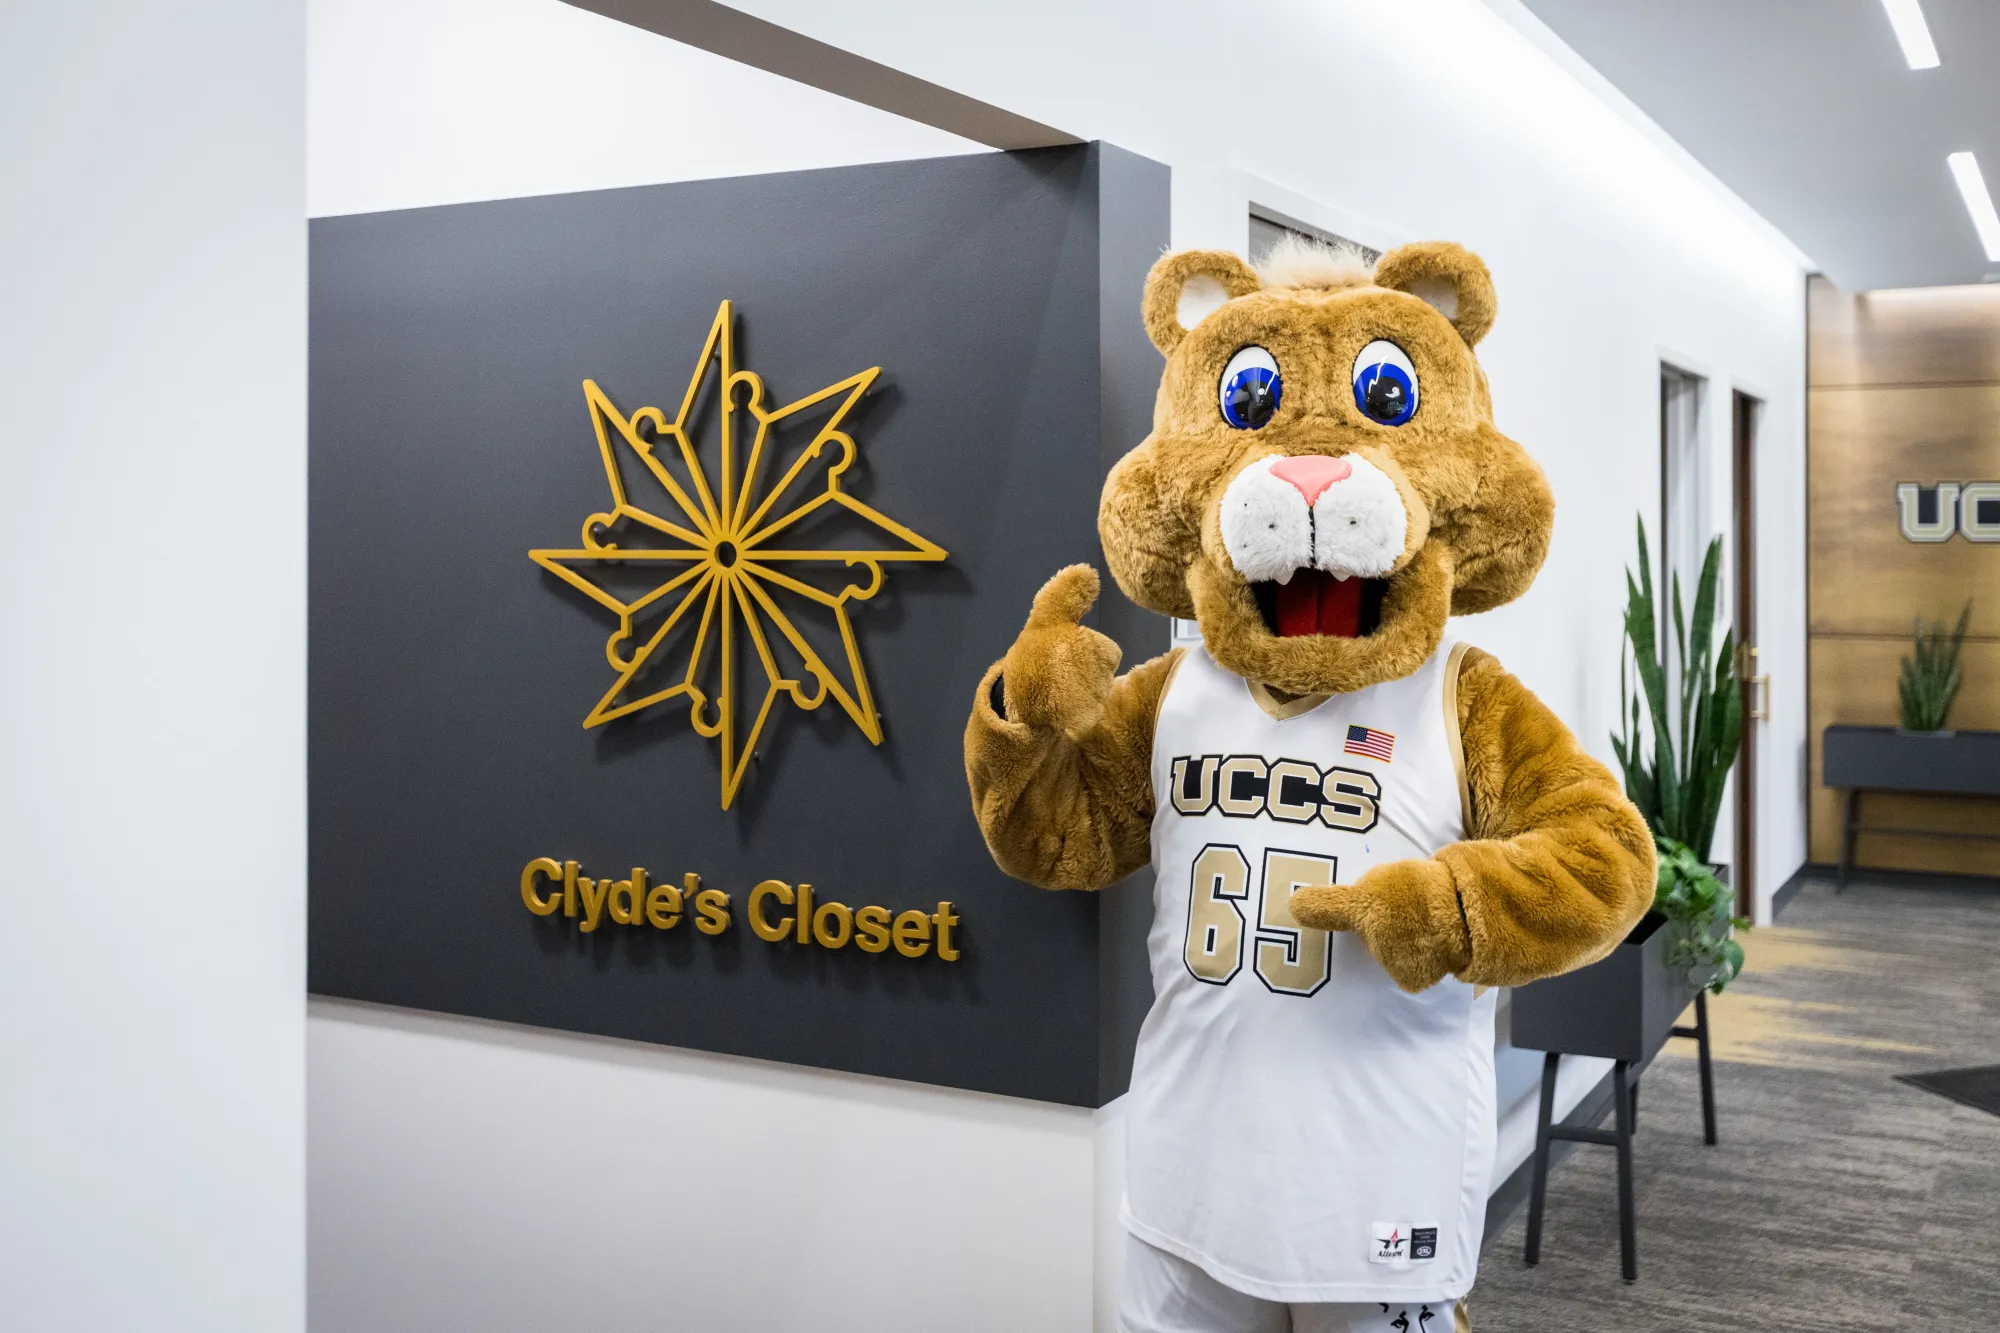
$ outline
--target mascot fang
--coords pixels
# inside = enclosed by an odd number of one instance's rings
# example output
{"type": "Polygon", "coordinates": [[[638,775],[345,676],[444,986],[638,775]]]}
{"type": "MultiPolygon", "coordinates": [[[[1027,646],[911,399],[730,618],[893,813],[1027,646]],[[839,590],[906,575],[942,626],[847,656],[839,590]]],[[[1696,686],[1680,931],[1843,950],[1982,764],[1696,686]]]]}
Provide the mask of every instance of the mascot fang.
{"type": "Polygon", "coordinates": [[[1106,559],[1124,594],[1155,613],[1196,619],[1204,640],[1118,674],[1119,648],[1080,622],[1099,592],[1090,566],[1065,568],[1042,588],[1015,643],[980,683],[965,740],[974,811],[996,862],[1010,874],[1046,888],[1098,890],[1150,864],[1157,875],[1149,948],[1155,1000],[1139,1036],[1128,1106],[1127,1274],[1119,1321],[1127,1333],[1235,1329],[1444,1330],[1465,1326],[1495,1148],[1494,990],[1563,972],[1608,954],[1651,903],[1653,844],[1640,814],[1555,716],[1491,657],[1446,635],[1447,617],[1501,606],[1526,590],[1547,553],[1554,503],[1540,468],[1496,427],[1476,346],[1494,321],[1496,298],[1484,263],[1457,245],[1425,242],[1389,252],[1371,272],[1348,255],[1299,244],[1279,249],[1260,271],[1223,251],[1167,254],[1148,275],[1144,325],[1167,361],[1150,436],[1113,468],[1098,523],[1106,559]]]}

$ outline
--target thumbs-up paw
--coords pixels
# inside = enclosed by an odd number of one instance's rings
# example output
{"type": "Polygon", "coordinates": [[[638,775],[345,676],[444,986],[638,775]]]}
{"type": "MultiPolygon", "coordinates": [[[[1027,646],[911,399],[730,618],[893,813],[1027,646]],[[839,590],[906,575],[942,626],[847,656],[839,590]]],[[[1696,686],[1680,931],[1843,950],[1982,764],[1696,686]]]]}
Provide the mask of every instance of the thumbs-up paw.
{"type": "Polygon", "coordinates": [[[1088,565],[1073,565],[1058,572],[1037,593],[1028,620],[1002,662],[1002,689],[1007,719],[1032,726],[1070,731],[1086,730],[1101,717],[1122,653],[1110,638],[1079,623],[1095,602],[1100,587],[1097,572],[1088,565]]]}

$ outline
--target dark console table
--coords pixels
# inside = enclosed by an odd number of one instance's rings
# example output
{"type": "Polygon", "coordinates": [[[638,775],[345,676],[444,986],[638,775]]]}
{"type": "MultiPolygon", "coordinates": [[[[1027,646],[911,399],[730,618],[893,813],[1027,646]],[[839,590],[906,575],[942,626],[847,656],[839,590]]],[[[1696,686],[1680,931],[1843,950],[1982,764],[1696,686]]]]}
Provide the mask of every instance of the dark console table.
{"type": "Polygon", "coordinates": [[[1863,825],[1860,821],[1861,797],[1866,792],[1883,792],[2000,797],[2000,731],[1910,732],[1894,727],[1834,725],[1823,732],[1823,784],[1844,792],[1844,816],[1837,882],[1844,887],[1852,861],[1855,838],[1859,833],[1885,833],[2000,842],[2000,833],[1958,831],[1863,825]]]}

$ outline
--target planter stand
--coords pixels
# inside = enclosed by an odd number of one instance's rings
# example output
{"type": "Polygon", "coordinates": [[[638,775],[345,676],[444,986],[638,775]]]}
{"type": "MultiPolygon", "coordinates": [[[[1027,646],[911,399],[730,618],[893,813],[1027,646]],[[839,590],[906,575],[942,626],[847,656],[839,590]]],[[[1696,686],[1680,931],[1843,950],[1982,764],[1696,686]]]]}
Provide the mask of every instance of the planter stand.
{"type": "Polygon", "coordinates": [[[1864,792],[2000,796],[2000,732],[1977,731],[1913,733],[1890,727],[1835,725],[1824,728],[1822,744],[1822,769],[1825,786],[1844,791],[1842,833],[1836,892],[1844,887],[1853,862],[1856,837],[1863,833],[1987,841],[2000,840],[2000,833],[1866,825],[1861,823],[1861,798],[1864,792]]]}
{"type": "MultiPolygon", "coordinates": [[[[1702,1104],[1705,1146],[1715,1146],[1718,1142],[1714,1096],[1710,1034],[1707,1000],[1708,990],[1704,987],[1695,993],[1696,1024],[1692,1027],[1676,1026],[1672,1029],[1672,1036],[1693,1038],[1697,1041],[1699,1077],[1702,1104]]],[[[1634,1091],[1635,1106],[1634,1115],[1636,1121],[1636,1084],[1634,1091]]]]}
{"type": "Polygon", "coordinates": [[[1635,1207],[1632,1156],[1640,1075],[1671,1036],[1694,1037],[1698,1045],[1705,1143],[1717,1143],[1709,1017],[1705,988],[1693,991],[1696,1020],[1691,1028],[1676,1025],[1690,998],[1685,976],[1665,963],[1665,949],[1669,936],[1663,917],[1649,915],[1612,954],[1592,965],[1515,990],[1512,1001],[1513,1045],[1545,1051],[1524,1259],[1530,1265],[1538,1263],[1552,1143],[1559,1141],[1590,1143],[1617,1149],[1622,1271],[1627,1282],[1637,1278],[1635,1207]],[[1555,1124],[1554,1100],[1560,1061],[1564,1054],[1612,1058],[1613,1130],[1555,1124]]]}
{"type": "MultiPolygon", "coordinates": [[[[1560,1140],[1615,1147],[1617,1154],[1622,1275],[1627,1282],[1637,1279],[1636,1228],[1632,1163],[1632,1139],[1637,1127],[1639,1076],[1624,1058],[1613,1062],[1614,1131],[1554,1124],[1553,1107],[1561,1052],[1550,1051],[1545,1054],[1524,1259],[1529,1266],[1538,1264],[1552,1142],[1560,1140]]],[[[1670,1035],[1696,1038],[1698,1045],[1705,1144],[1716,1145],[1717,1139],[1706,989],[1695,994],[1696,1022],[1692,1027],[1674,1026],[1670,1035]]]]}

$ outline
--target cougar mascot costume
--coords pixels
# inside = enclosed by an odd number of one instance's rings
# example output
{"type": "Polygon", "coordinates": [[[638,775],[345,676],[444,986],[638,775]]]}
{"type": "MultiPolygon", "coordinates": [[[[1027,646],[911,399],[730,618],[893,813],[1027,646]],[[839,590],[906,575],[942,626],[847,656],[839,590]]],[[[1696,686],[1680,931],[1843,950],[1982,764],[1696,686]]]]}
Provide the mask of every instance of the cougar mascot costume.
{"type": "Polygon", "coordinates": [[[1051,889],[1099,890],[1150,863],[1157,877],[1149,945],[1155,1001],[1140,1033],[1128,1106],[1127,1278],[1120,1319],[1127,1333],[1358,1330],[1440,1333],[1466,1326],[1462,1299],[1473,1283],[1494,1150],[1493,990],[1572,969],[1610,951],[1651,902],[1653,846],[1640,814],[1555,716],[1491,657],[1447,635],[1447,617],[1501,606],[1527,589],[1548,549],[1554,502],[1538,465],[1493,426],[1487,380],[1473,350],[1494,322],[1495,297],[1484,263],[1457,245],[1427,242],[1389,252],[1372,271],[1336,253],[1294,245],[1257,270],[1227,252],[1170,253],[1151,270],[1142,303],[1146,329],[1167,360],[1150,436],[1112,469],[1101,498],[1099,535],[1119,588],[1150,611],[1197,620],[1204,640],[1117,675],[1119,648],[1080,622],[1100,590],[1090,566],[1062,569],[1039,591],[1022,632],[979,686],[965,740],[974,810],[996,862],[1011,875],[1051,889]]]}

